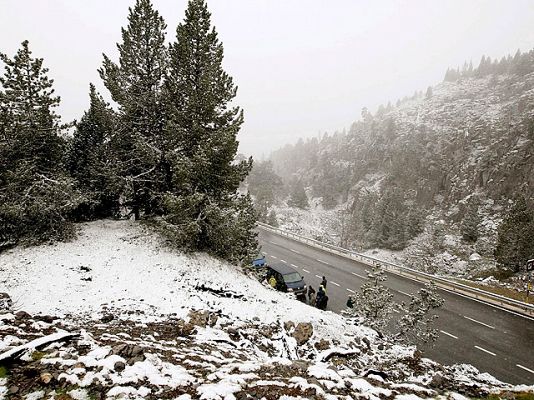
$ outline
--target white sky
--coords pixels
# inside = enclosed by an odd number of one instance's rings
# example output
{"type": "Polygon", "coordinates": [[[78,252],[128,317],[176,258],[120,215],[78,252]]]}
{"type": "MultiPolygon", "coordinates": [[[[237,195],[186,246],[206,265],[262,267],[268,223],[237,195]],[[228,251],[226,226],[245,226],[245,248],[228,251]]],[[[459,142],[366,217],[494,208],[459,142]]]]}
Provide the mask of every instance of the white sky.
{"type": "MultiPolygon", "coordinates": [[[[274,0],[208,0],[213,22],[225,47],[225,67],[239,87],[237,101],[245,110],[245,123],[240,134],[241,152],[259,157],[285,144],[326,131],[342,130],[360,117],[361,108],[365,106],[374,112],[378,106],[440,82],[447,67],[461,65],[472,58],[475,67],[483,54],[499,58],[518,49],[528,51],[534,47],[534,0],[274,0]]],[[[103,94],[107,94],[97,73],[103,52],[117,60],[116,44],[120,39],[120,28],[126,25],[127,10],[135,0],[0,0],[0,51],[12,56],[23,40],[28,39],[34,56],[43,57],[62,101],[60,111],[65,121],[79,118],[88,105],[88,84],[93,81],[103,94]]],[[[168,39],[173,40],[176,26],[183,18],[187,0],[152,0],[168,24],[168,39]]]]}

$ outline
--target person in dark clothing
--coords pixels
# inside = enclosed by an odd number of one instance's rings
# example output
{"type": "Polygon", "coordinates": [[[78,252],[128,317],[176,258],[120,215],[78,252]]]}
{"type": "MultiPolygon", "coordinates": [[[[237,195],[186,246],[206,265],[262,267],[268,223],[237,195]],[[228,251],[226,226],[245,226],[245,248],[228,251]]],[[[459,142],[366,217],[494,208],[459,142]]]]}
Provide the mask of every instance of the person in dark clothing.
{"type": "Polygon", "coordinates": [[[308,301],[310,305],[314,305],[315,299],[315,291],[312,286],[309,286],[308,289],[308,294],[307,292],[308,297],[308,301]],[[313,298],[313,303],[312,301],[313,298]]]}
{"type": "Polygon", "coordinates": [[[326,290],[327,285],[327,281],[324,275],[322,278],[321,287],[322,285],[325,290],[326,290]]]}
{"type": "Polygon", "coordinates": [[[317,293],[316,304],[317,308],[322,309],[320,310],[325,310],[327,305],[328,300],[328,296],[327,296],[323,285],[321,285],[317,293]]]}
{"type": "Polygon", "coordinates": [[[346,303],[347,307],[352,309],[353,307],[354,309],[354,300],[353,296],[349,296],[347,301],[346,303]]]}

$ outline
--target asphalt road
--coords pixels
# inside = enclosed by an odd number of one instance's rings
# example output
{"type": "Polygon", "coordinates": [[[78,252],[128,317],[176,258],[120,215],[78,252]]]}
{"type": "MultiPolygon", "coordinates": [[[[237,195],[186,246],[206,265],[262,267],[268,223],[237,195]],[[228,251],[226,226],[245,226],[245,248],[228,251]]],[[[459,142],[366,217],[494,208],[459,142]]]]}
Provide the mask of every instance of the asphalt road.
{"type": "MultiPolygon", "coordinates": [[[[432,348],[422,348],[425,356],[443,364],[468,363],[473,365],[483,372],[487,372],[499,379],[514,384],[534,384],[534,319],[522,316],[440,289],[439,293],[446,300],[443,306],[437,313],[436,328],[440,330],[440,336],[432,348]]],[[[259,240],[269,264],[284,263],[291,265],[303,276],[307,284],[317,289],[324,274],[328,281],[327,290],[329,298],[328,310],[339,312],[344,309],[349,294],[359,290],[360,286],[366,281],[366,272],[369,266],[330,253],[272,233],[259,228],[259,240]]],[[[423,285],[410,279],[388,273],[386,285],[391,289],[397,302],[409,301],[409,293],[416,293],[423,285]]]]}

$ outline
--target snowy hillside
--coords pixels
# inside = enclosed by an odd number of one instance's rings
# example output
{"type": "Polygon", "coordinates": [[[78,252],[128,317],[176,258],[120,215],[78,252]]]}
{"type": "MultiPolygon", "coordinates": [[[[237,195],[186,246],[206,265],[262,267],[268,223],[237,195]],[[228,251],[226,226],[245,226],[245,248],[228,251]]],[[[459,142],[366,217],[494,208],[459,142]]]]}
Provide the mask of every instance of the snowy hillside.
{"type": "MultiPolygon", "coordinates": [[[[265,214],[274,209],[279,226],[359,251],[379,249],[391,251],[413,267],[434,273],[448,273],[465,277],[486,277],[496,272],[495,250],[498,243],[498,225],[522,195],[530,205],[534,196],[534,165],[531,160],[534,146],[534,51],[523,56],[530,69],[521,74],[512,68],[465,75],[429,88],[426,95],[418,94],[398,102],[396,106],[381,107],[374,115],[364,109],[361,118],[346,131],[298,142],[276,151],[271,155],[272,168],[284,181],[286,189],[272,203],[265,214]],[[306,210],[284,207],[296,182],[305,187],[310,205],[306,210]]],[[[514,271],[523,265],[526,260],[500,264],[514,271]]]]}
{"type": "Polygon", "coordinates": [[[52,399],[135,398],[225,399],[244,398],[410,399],[436,397],[460,399],[459,393],[469,396],[487,396],[490,392],[525,391],[526,387],[511,387],[469,366],[444,367],[424,358],[412,348],[403,348],[378,337],[375,332],[339,315],[318,310],[266,287],[236,267],[203,255],[186,255],[167,249],[160,240],[131,221],[99,221],[81,225],[78,239],[68,243],[13,249],[0,255],[0,292],[6,292],[14,302],[11,308],[6,295],[1,295],[0,335],[0,398],[52,399]]]}

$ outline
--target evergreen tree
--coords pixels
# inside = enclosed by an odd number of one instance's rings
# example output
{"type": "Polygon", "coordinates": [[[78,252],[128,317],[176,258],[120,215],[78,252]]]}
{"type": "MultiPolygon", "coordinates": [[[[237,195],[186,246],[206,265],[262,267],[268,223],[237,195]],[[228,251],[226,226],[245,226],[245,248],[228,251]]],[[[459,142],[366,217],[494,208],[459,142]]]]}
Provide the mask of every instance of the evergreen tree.
{"type": "Polygon", "coordinates": [[[114,112],[91,83],[90,88],[90,106],[77,125],[73,138],[70,143],[68,158],[68,166],[71,176],[76,179],[78,187],[85,193],[86,201],[76,210],[76,219],[91,219],[96,217],[109,216],[117,205],[118,201],[115,191],[119,189],[114,187],[117,183],[115,177],[114,163],[109,160],[111,156],[108,144],[114,129],[114,112]]]}
{"type": "Polygon", "coordinates": [[[271,210],[268,215],[266,223],[274,227],[278,227],[279,226],[276,214],[274,210],[271,210]]]}
{"type": "Polygon", "coordinates": [[[293,183],[288,202],[289,207],[296,207],[302,209],[306,209],[309,207],[308,198],[306,194],[304,186],[301,180],[298,180],[293,183]]]}
{"type": "Polygon", "coordinates": [[[432,98],[433,94],[432,88],[430,85],[427,89],[425,96],[428,99],[432,98]]]}
{"type": "Polygon", "coordinates": [[[476,242],[478,238],[479,234],[479,227],[481,220],[479,213],[479,207],[477,199],[470,199],[463,219],[461,225],[461,231],[463,239],[469,242],[476,242]]]}
{"type": "Polygon", "coordinates": [[[166,189],[170,181],[170,173],[166,157],[166,144],[164,140],[163,130],[165,123],[165,113],[162,95],[164,79],[167,71],[168,50],[165,44],[165,33],[166,25],[163,19],[153,7],[150,0],[137,0],[134,8],[129,8],[128,27],[122,30],[122,43],[117,45],[119,52],[119,64],[115,64],[105,54],[102,68],[99,72],[114,101],[119,105],[119,118],[118,129],[111,139],[111,146],[115,155],[115,165],[123,183],[121,193],[126,199],[126,205],[131,206],[136,219],[140,217],[141,210],[148,214],[159,208],[160,192],[166,189]]]}
{"type": "Polygon", "coordinates": [[[504,218],[498,229],[498,234],[495,255],[497,262],[502,266],[511,268],[515,271],[519,271],[524,267],[527,260],[534,258],[534,221],[534,212],[532,207],[523,196],[519,196],[510,210],[504,218]]]}
{"type": "Polygon", "coordinates": [[[243,121],[243,113],[239,107],[230,105],[237,91],[232,79],[222,68],[223,48],[210,21],[211,16],[204,0],[191,0],[188,4],[184,22],[178,25],[176,33],[176,42],[170,46],[170,69],[166,83],[167,107],[169,118],[166,128],[166,140],[171,150],[168,157],[172,166],[172,188],[166,199],[166,221],[172,226],[177,243],[199,250],[206,250],[233,261],[250,259],[257,252],[257,245],[253,231],[255,216],[250,197],[238,194],[237,189],[252,168],[252,159],[235,162],[238,144],[236,136],[243,121]]]}
{"type": "Polygon", "coordinates": [[[66,222],[70,212],[78,203],[79,197],[72,187],[72,182],[66,175],[62,159],[65,148],[65,142],[61,135],[61,127],[59,117],[53,110],[59,105],[60,98],[54,95],[53,82],[47,75],[48,69],[43,67],[43,59],[32,58],[28,43],[24,41],[21,47],[13,58],[1,53],[0,58],[5,65],[5,74],[0,79],[0,163],[0,242],[0,248],[17,243],[21,239],[32,241],[47,240],[69,236],[72,232],[71,225],[66,222]]]}
{"type": "Polygon", "coordinates": [[[281,179],[274,171],[271,161],[266,161],[262,162],[255,162],[251,171],[247,178],[248,188],[248,192],[253,196],[255,206],[259,220],[266,222],[268,209],[274,204],[276,197],[280,194],[283,185],[281,179]]]}

